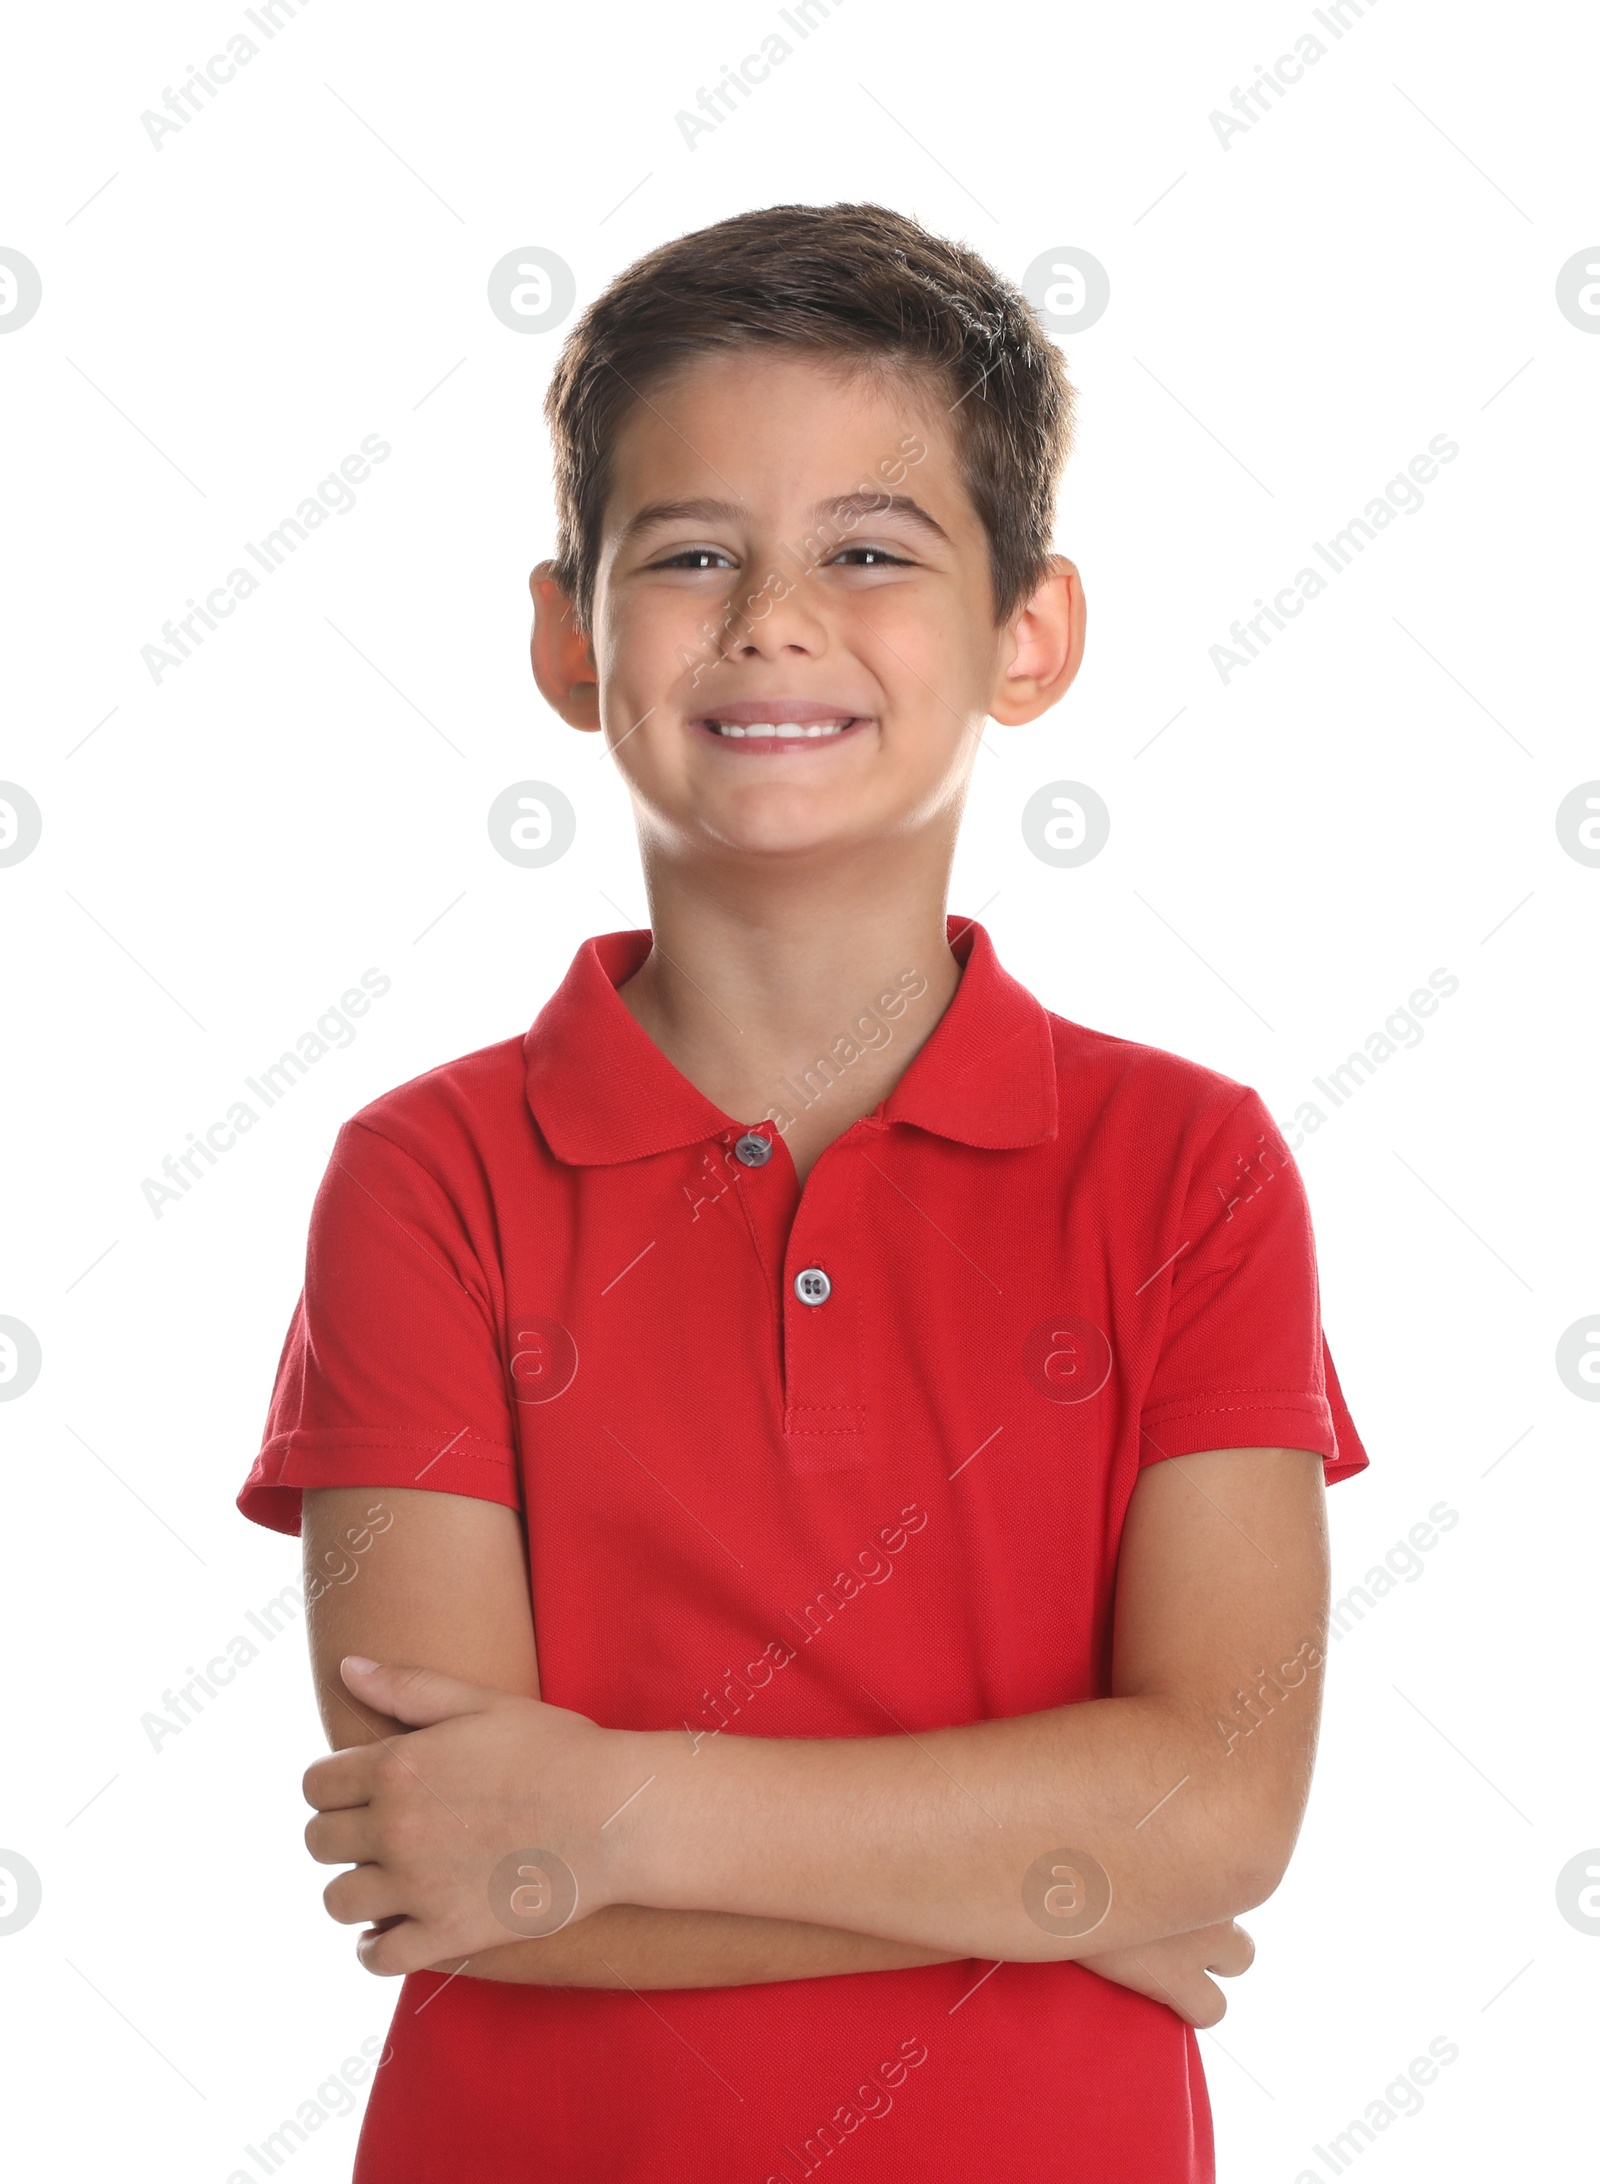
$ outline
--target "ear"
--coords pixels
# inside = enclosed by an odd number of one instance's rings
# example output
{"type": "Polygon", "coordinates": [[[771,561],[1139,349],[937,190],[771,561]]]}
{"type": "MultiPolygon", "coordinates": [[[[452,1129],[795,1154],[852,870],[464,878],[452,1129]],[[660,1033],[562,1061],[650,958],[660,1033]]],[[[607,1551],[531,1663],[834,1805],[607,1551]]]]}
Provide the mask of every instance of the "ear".
{"type": "Polygon", "coordinates": [[[572,601],[550,575],[552,563],[543,560],[530,574],[529,587],[535,608],[530,653],[535,683],[546,701],[568,725],[590,732],[599,731],[598,675],[591,644],[574,626],[572,601]]]}
{"type": "Polygon", "coordinates": [[[1028,723],[1056,704],[1070,686],[1081,664],[1086,632],[1086,608],[1081,580],[1074,563],[1062,556],[1050,556],[1049,573],[1009,626],[1014,655],[999,673],[987,710],[996,722],[1005,725],[1028,723]]]}

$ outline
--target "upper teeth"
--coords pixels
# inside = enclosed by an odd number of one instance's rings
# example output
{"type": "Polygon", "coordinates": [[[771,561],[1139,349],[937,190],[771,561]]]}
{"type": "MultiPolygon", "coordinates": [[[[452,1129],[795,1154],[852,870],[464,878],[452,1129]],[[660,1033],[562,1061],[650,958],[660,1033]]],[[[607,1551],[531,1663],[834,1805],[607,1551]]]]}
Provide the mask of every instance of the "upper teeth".
{"type": "Polygon", "coordinates": [[[734,737],[800,737],[830,736],[841,732],[846,723],[825,724],[769,723],[752,723],[743,726],[715,721],[706,724],[719,734],[734,737]]]}

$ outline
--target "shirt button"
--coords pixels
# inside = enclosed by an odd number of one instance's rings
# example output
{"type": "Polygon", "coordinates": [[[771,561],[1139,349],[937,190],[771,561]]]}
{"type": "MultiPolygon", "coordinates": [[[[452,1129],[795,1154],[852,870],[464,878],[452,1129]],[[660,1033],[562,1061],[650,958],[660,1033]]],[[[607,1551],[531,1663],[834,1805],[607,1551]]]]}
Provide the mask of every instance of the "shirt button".
{"type": "Polygon", "coordinates": [[[739,1137],[733,1149],[738,1160],[747,1167],[758,1167],[766,1163],[772,1152],[771,1140],[757,1132],[748,1132],[739,1137]]]}
{"type": "Polygon", "coordinates": [[[808,1305],[820,1305],[831,1293],[831,1281],[826,1272],[819,1268],[808,1268],[797,1274],[794,1284],[795,1292],[800,1301],[808,1305]]]}

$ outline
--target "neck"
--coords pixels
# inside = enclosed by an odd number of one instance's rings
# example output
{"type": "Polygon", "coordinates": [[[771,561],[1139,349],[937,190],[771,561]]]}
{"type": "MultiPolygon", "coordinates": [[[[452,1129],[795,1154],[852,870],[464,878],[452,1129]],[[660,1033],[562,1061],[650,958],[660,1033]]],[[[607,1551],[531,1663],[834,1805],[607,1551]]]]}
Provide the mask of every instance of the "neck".
{"type": "Polygon", "coordinates": [[[825,1142],[887,1097],[948,1006],[961,977],[944,929],[947,864],[887,847],[847,873],[762,875],[759,888],[696,860],[691,874],[660,859],[645,865],[654,947],[639,972],[619,990],[624,1003],[669,1060],[724,1112],[743,1121],[806,1117],[802,1136],[825,1142]]]}

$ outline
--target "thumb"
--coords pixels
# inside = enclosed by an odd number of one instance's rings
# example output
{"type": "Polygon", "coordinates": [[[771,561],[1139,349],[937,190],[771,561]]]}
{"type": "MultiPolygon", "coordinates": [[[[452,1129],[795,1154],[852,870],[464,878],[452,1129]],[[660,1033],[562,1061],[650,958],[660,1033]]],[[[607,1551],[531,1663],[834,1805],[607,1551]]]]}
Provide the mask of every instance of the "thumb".
{"type": "Polygon", "coordinates": [[[349,1690],[366,1705],[410,1727],[426,1727],[459,1715],[479,1711],[490,1694],[483,1688],[426,1668],[376,1663],[364,1656],[352,1655],[341,1660],[341,1674],[349,1690]]]}

